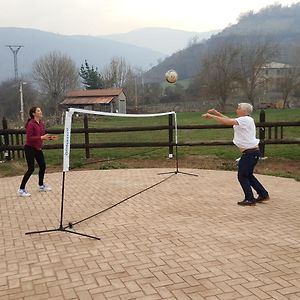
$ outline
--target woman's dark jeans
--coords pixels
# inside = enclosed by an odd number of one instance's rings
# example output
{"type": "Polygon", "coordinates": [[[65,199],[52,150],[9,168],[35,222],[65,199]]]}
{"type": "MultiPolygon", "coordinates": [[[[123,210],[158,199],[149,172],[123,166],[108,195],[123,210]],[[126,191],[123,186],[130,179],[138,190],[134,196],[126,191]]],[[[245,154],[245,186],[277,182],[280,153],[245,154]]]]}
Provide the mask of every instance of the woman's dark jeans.
{"type": "Polygon", "coordinates": [[[38,164],[39,168],[39,185],[43,185],[45,170],[46,170],[46,166],[44,156],[42,150],[38,150],[30,146],[26,145],[25,145],[24,149],[25,151],[25,155],[27,163],[28,169],[23,178],[20,187],[20,189],[25,189],[26,184],[33,173],[34,171],[34,160],[36,160],[38,164]]]}

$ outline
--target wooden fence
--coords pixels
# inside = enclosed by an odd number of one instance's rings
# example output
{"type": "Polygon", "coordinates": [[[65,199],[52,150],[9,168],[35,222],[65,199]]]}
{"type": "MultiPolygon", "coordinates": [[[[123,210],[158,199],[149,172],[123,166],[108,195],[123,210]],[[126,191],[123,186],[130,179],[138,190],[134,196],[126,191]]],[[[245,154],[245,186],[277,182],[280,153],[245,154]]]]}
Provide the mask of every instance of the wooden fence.
{"type": "MultiPolygon", "coordinates": [[[[90,158],[90,149],[96,148],[137,147],[169,147],[169,154],[173,154],[173,149],[175,145],[174,136],[174,127],[172,115],[169,116],[168,125],[158,126],[130,127],[116,128],[90,128],[86,114],[83,119],[83,128],[76,128],[72,129],[72,133],[79,133],[84,134],[84,143],[72,143],[70,148],[77,149],[85,149],[85,154],[86,158],[90,158]],[[96,143],[91,143],[89,138],[91,133],[96,133],[146,131],[155,131],[157,130],[168,130],[168,140],[161,142],[142,142],[96,143]]],[[[290,122],[265,122],[265,112],[261,110],[260,117],[260,122],[255,125],[259,128],[260,149],[263,157],[265,154],[265,144],[300,144],[300,138],[284,138],[284,128],[289,127],[300,127],[300,121],[290,122]]],[[[24,157],[23,147],[26,133],[24,129],[9,129],[7,122],[4,118],[2,124],[3,129],[0,129],[0,156],[1,160],[9,160],[24,157]]],[[[212,146],[233,145],[232,140],[203,140],[194,142],[184,141],[178,141],[178,147],[185,146],[212,146]]],[[[230,126],[215,124],[217,125],[178,125],[178,131],[183,130],[195,130],[214,129],[233,128],[230,126]]],[[[45,145],[43,149],[63,149],[62,141],[60,144],[45,145]]],[[[63,129],[51,129],[47,131],[50,134],[63,134],[63,129]]]]}

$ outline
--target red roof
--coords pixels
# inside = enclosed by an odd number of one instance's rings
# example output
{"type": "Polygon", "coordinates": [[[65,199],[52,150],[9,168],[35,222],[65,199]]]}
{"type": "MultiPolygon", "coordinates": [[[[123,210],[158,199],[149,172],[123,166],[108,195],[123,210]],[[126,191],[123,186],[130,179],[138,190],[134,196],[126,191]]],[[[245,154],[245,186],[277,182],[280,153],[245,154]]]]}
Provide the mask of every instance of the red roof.
{"type": "Polygon", "coordinates": [[[119,88],[113,88],[109,89],[103,89],[85,90],[79,90],[71,91],[66,94],[66,98],[73,97],[71,98],[80,97],[92,97],[101,96],[99,97],[106,96],[119,96],[123,91],[123,89],[119,88]]]}
{"type": "Polygon", "coordinates": [[[89,105],[105,103],[109,103],[115,98],[113,97],[73,97],[75,98],[68,97],[60,104],[65,105],[89,105]]]}
{"type": "Polygon", "coordinates": [[[105,89],[83,90],[77,90],[71,91],[67,93],[64,100],[61,104],[64,105],[87,105],[111,103],[115,97],[119,96],[123,91],[123,89],[119,88],[113,88],[109,89],[105,89]]]}

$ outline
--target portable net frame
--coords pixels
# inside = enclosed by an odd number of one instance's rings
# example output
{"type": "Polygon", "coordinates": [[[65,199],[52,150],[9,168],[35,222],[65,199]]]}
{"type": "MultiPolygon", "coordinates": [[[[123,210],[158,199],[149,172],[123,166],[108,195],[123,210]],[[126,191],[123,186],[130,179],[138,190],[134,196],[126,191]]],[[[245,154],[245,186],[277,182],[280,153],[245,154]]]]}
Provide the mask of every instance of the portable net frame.
{"type": "Polygon", "coordinates": [[[177,121],[175,112],[171,112],[152,114],[127,114],[109,113],[85,110],[81,109],[70,109],[66,114],[64,142],[64,165],[63,172],[73,168],[85,164],[125,159],[137,156],[143,158],[146,153],[156,152],[150,157],[161,158],[162,154],[157,152],[161,149],[169,147],[169,158],[173,158],[173,146],[177,145],[177,121]],[[84,131],[77,128],[78,123],[82,124],[82,116],[84,115],[84,131]],[[85,157],[78,152],[85,151],[85,157]],[[85,136],[83,142],[83,131],[85,136]],[[97,161],[96,158],[103,158],[97,161]],[[81,148],[86,150],[77,150],[81,148]],[[76,116],[80,113],[80,117],[76,116]]]}
{"type": "MultiPolygon", "coordinates": [[[[80,223],[114,207],[119,204],[132,198],[152,188],[165,181],[175,174],[180,173],[178,170],[178,153],[177,146],[178,142],[177,133],[177,120],[175,111],[153,114],[129,114],[109,113],[89,110],[70,108],[66,113],[65,117],[64,134],[63,157],[63,168],[61,201],[60,216],[60,223],[58,228],[46,230],[28,232],[25,234],[46,233],[57,231],[61,231],[75,234],[99,240],[100,238],[71,230],[73,226],[80,223]],[[156,130],[174,128],[174,137],[176,153],[175,156],[176,160],[176,164],[174,172],[160,173],[163,174],[172,173],[172,175],[163,179],[156,183],[114,204],[103,210],[81,220],[76,222],[69,222],[68,225],[63,226],[64,212],[65,176],[70,168],[70,157],[72,145],[71,138],[73,134],[72,131],[72,120],[75,113],[78,114],[85,114],[104,117],[139,118],[148,118],[169,116],[169,125],[162,128],[157,126],[156,130]]],[[[151,144],[157,147],[170,146],[170,141],[173,141],[173,135],[171,138],[170,134],[173,130],[169,132],[169,142],[151,142],[151,144]]],[[[127,142],[126,147],[142,147],[148,144],[144,142],[140,143],[138,142],[127,142]]],[[[133,128],[128,131],[139,131],[133,128]]],[[[146,127],[145,130],[152,130],[146,127]]],[[[118,133],[118,128],[114,130],[118,133]]],[[[113,144],[107,145],[105,146],[113,146],[113,144]]],[[[171,152],[168,157],[172,157],[171,152]]],[[[155,127],[151,126],[153,130],[155,127]]]]}

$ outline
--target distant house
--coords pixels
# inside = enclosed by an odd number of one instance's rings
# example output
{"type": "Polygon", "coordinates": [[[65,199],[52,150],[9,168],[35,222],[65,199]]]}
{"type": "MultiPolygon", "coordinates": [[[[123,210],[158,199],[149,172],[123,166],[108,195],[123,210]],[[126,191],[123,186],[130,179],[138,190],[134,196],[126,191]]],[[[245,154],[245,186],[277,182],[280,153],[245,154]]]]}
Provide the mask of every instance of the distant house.
{"type": "Polygon", "coordinates": [[[292,65],[275,62],[271,62],[263,66],[261,72],[260,77],[261,75],[264,79],[265,84],[264,88],[266,92],[277,89],[282,79],[292,75],[299,71],[299,67],[293,66],[292,65]]]}
{"type": "Polygon", "coordinates": [[[64,101],[60,104],[68,108],[72,107],[73,108],[80,108],[99,111],[115,113],[114,112],[122,113],[126,113],[126,97],[123,91],[123,89],[119,88],[112,88],[110,89],[105,89],[83,90],[77,90],[71,91],[67,93],[64,100],[64,101]]]}

